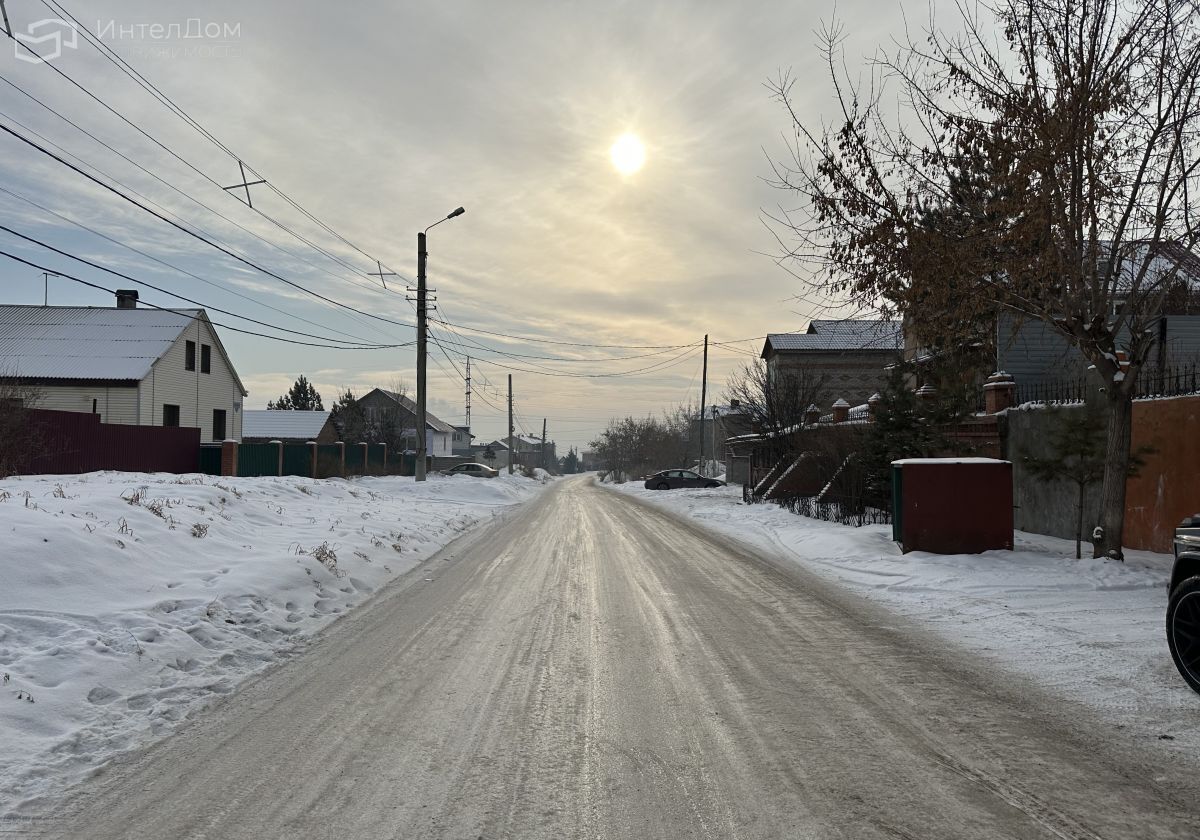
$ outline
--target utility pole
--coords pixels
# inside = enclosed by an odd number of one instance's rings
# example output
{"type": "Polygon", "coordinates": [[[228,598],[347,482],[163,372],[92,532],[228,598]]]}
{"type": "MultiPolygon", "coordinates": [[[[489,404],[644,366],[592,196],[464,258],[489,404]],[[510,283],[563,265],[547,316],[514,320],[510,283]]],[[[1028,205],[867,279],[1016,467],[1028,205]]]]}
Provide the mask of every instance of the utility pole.
{"type": "Polygon", "coordinates": [[[427,259],[426,232],[418,232],[417,313],[417,418],[417,450],[415,470],[415,480],[419,482],[426,480],[426,461],[427,453],[426,416],[427,397],[426,393],[427,337],[426,310],[426,265],[427,259]]]}
{"type": "Polygon", "coordinates": [[[546,464],[547,462],[546,455],[547,421],[545,417],[543,420],[543,427],[541,441],[541,465],[542,469],[547,469],[546,464]]]}
{"type": "MultiPolygon", "coordinates": [[[[470,356],[466,357],[465,380],[465,424],[468,434],[470,433],[471,419],[471,361],[470,356]]],[[[469,444],[469,437],[467,443],[469,444]]]]}
{"type": "Polygon", "coordinates": [[[515,456],[514,441],[513,408],[512,375],[508,373],[508,443],[509,449],[508,468],[508,472],[511,476],[514,470],[513,461],[515,456]]]}
{"type": "Polygon", "coordinates": [[[702,389],[700,412],[699,417],[700,423],[699,428],[700,448],[700,474],[705,475],[704,440],[703,428],[706,399],[707,373],[708,347],[708,335],[706,334],[704,338],[702,389]]]}

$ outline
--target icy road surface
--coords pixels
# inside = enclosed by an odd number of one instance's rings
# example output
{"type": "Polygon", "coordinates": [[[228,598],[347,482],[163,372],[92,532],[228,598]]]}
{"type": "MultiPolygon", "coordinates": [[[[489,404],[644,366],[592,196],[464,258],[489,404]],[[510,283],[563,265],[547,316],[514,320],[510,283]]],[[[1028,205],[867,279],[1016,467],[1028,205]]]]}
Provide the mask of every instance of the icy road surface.
{"type": "Polygon", "coordinates": [[[39,836],[106,838],[823,838],[1070,838],[1191,838],[1200,836],[1200,774],[1180,758],[1149,752],[1079,707],[1053,700],[1029,683],[954,651],[902,619],[782,560],[762,557],[626,496],[595,487],[586,477],[562,481],[511,517],[473,531],[331,626],[312,646],[222,701],[173,737],[122,759],[80,788],[65,807],[21,827],[39,836]]]}

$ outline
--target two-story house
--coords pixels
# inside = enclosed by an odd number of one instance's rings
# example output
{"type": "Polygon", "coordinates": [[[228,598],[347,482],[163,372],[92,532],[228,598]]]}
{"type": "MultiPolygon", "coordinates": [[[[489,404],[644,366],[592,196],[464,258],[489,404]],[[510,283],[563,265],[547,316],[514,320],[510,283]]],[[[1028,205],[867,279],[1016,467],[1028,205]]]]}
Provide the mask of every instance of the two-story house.
{"type": "Polygon", "coordinates": [[[791,373],[803,376],[811,383],[820,383],[815,402],[823,409],[838,399],[845,399],[853,405],[864,404],[871,395],[882,390],[887,378],[887,367],[899,359],[904,346],[900,322],[875,320],[812,320],[805,333],[776,333],[767,335],[761,355],[767,366],[767,376],[774,378],[791,373]]]}

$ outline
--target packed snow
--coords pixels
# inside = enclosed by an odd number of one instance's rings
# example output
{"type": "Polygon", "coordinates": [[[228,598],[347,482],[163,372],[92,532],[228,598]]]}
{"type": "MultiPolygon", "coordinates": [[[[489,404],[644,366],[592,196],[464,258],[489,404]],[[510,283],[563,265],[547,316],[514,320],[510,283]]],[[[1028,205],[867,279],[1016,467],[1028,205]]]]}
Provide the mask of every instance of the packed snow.
{"type": "Polygon", "coordinates": [[[797,563],[923,624],[946,640],[1003,669],[1029,677],[1057,695],[1090,706],[1113,725],[1164,749],[1195,756],[1200,748],[1200,697],[1190,690],[1176,671],[1166,646],[1164,623],[1172,556],[1128,550],[1125,563],[1110,559],[1074,559],[1074,542],[1017,531],[1014,551],[1000,550],[971,555],[903,554],[891,537],[891,525],[855,527],[802,517],[771,503],[746,505],[739,487],[661,491],[645,490],[639,481],[612,487],[688,517],[722,534],[797,563]]]}
{"type": "Polygon", "coordinates": [[[301,478],[229,478],[105,472],[85,475],[0,479],[0,818],[83,778],[112,756],[168,733],[181,721],[267,665],[293,654],[309,636],[472,526],[534,495],[549,478],[433,476],[423,484],[397,477],[321,480],[301,478]]]}

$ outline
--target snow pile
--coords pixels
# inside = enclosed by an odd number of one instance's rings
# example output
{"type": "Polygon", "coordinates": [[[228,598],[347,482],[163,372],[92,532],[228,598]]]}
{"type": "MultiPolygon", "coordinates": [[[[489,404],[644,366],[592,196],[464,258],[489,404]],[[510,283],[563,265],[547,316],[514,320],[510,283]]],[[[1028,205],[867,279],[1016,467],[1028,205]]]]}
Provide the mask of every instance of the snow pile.
{"type": "Polygon", "coordinates": [[[479,521],[539,492],[541,484],[518,475],[490,479],[435,476],[423,484],[397,477],[315,481],[307,478],[229,478],[110,473],[0,480],[0,816],[23,801],[50,794],[78,780],[108,757],[162,734],[212,699],[232,691],[241,679],[295,650],[298,643],[479,521]]]}
{"type": "Polygon", "coordinates": [[[1074,542],[1017,531],[1015,551],[992,551],[975,555],[902,554],[891,538],[891,525],[856,528],[798,516],[773,504],[744,505],[740,486],[708,490],[647,491],[631,483],[616,489],[694,519],[718,532],[797,563],[820,576],[833,580],[924,624],[947,640],[1005,669],[1028,676],[1053,692],[1096,709],[1110,722],[1155,742],[1160,734],[1173,737],[1163,747],[1197,754],[1200,736],[1194,722],[1200,701],[1177,674],[1166,645],[1164,621],[1172,556],[1129,550],[1125,564],[1109,559],[1074,559],[1074,542]]]}

